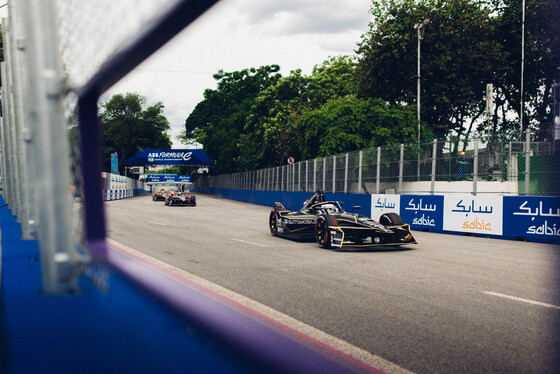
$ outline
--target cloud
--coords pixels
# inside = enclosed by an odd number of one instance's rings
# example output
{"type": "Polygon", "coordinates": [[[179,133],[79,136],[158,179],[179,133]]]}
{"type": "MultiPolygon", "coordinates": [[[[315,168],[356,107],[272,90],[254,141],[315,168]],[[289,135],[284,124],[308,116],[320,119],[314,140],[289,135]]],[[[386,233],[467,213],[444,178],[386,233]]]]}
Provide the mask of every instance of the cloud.
{"type": "Polygon", "coordinates": [[[364,32],[371,18],[368,9],[369,0],[270,0],[266,1],[238,0],[239,13],[244,16],[249,26],[251,25],[268,28],[277,35],[322,34],[337,34],[360,30],[364,32]],[[365,3],[357,6],[357,2],[365,3]]]}

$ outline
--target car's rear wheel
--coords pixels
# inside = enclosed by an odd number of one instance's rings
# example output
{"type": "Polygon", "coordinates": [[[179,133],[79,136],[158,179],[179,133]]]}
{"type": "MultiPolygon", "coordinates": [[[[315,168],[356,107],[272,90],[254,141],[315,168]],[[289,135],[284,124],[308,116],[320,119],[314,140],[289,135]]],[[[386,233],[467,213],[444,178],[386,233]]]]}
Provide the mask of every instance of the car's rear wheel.
{"type": "Polygon", "coordinates": [[[276,211],[272,210],[269,217],[269,227],[271,234],[271,235],[276,236],[278,232],[278,226],[277,228],[278,223],[278,219],[276,211]]]}
{"type": "Polygon", "coordinates": [[[402,225],[405,223],[404,222],[398,213],[385,213],[380,217],[379,222],[381,224],[385,226],[393,226],[402,225]]]}
{"type": "Polygon", "coordinates": [[[326,216],[319,216],[317,220],[315,229],[317,244],[318,242],[319,247],[327,249],[332,248],[332,241],[328,226],[332,224],[330,221],[330,217],[326,216]]]}

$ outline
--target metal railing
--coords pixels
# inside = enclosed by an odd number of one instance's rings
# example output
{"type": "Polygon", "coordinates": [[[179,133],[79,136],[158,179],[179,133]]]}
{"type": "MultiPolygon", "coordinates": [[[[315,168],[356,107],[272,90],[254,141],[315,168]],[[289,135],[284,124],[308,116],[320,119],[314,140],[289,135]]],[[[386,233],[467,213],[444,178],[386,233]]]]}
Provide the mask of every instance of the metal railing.
{"type": "Polygon", "coordinates": [[[49,294],[65,294],[78,290],[78,279],[88,258],[77,247],[84,245],[89,249],[88,253],[102,258],[106,249],[103,201],[100,134],[98,103],[100,96],[190,23],[218,1],[197,2],[190,0],[156,0],[139,2],[135,0],[86,2],[71,0],[10,0],[9,17],[2,20],[3,43],[5,60],[2,64],[2,113],[0,139],[0,168],[3,198],[21,226],[24,239],[38,239],[40,250],[44,293],[49,294]],[[78,115],[79,143],[71,156],[68,138],[69,119],[78,115]]]}
{"type": "Polygon", "coordinates": [[[560,169],[560,163],[551,142],[531,142],[531,133],[527,130],[525,142],[511,141],[500,137],[461,139],[450,138],[421,144],[404,144],[367,149],[302,161],[287,165],[237,173],[199,178],[194,187],[201,188],[208,187],[245,190],[285,191],[314,191],[318,189],[334,193],[378,194],[383,193],[412,194],[472,194],[560,196],[560,184],[556,182],[560,169]]]}

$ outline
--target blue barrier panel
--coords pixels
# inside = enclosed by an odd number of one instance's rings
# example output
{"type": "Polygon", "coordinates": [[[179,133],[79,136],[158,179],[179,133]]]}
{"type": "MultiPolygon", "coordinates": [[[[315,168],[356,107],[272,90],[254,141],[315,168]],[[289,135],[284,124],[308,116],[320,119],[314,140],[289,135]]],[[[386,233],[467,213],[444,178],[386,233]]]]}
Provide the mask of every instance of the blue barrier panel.
{"type": "Polygon", "coordinates": [[[510,238],[525,238],[532,241],[551,243],[560,243],[560,198],[556,197],[519,197],[504,197],[504,236],[510,238]]]}
{"type": "Polygon", "coordinates": [[[179,372],[222,373],[247,373],[248,368],[208,341],[202,333],[188,324],[172,311],[157,303],[125,279],[97,263],[91,264],[88,271],[101,289],[96,288],[90,278],[80,278],[81,293],[75,295],[61,296],[44,296],[41,292],[42,286],[38,242],[33,240],[22,240],[18,237],[14,222],[5,222],[3,217],[0,226],[2,233],[2,269],[0,315],[1,361],[0,372],[13,373],[113,373],[120,372],[149,373],[179,372]]]}
{"type": "Polygon", "coordinates": [[[401,195],[400,199],[400,214],[404,222],[409,224],[413,230],[420,230],[436,232],[443,232],[443,220],[444,196],[427,195],[401,195]]]}

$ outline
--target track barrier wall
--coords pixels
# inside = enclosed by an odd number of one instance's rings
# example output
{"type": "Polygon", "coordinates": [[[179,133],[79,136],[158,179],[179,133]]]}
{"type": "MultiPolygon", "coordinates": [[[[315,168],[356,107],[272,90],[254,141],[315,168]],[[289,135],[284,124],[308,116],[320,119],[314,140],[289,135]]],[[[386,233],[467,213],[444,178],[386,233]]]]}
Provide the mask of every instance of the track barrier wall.
{"type": "MultiPolygon", "coordinates": [[[[327,200],[342,201],[346,210],[350,210],[355,204],[361,207],[358,213],[378,220],[381,214],[389,212],[396,212],[415,230],[439,233],[466,234],[494,238],[521,240],[560,244],[560,197],[512,196],[435,195],[389,194],[347,194],[326,192],[325,196],[327,200]]],[[[313,192],[265,191],[237,190],[208,187],[199,187],[197,191],[211,194],[234,200],[273,207],[275,202],[281,202],[288,210],[299,210],[303,203],[313,192]]]]}

